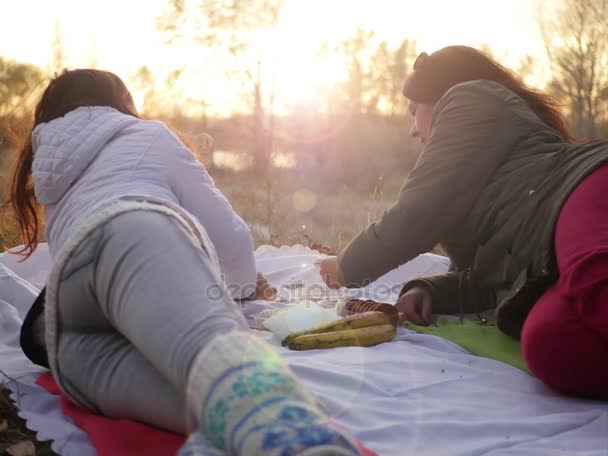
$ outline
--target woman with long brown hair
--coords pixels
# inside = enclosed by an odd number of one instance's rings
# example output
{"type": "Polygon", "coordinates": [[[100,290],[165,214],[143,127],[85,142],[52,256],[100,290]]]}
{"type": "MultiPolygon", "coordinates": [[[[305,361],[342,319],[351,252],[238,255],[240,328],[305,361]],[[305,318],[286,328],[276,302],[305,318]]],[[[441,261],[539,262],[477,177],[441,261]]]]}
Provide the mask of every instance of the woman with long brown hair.
{"type": "Polygon", "coordinates": [[[36,108],[32,130],[20,152],[12,183],[11,202],[26,246],[25,253],[35,250],[42,222],[40,208],[46,215],[45,233],[54,262],[47,284],[43,314],[36,305],[29,314],[26,338],[44,351],[40,362],[49,366],[61,390],[79,405],[110,417],[133,419],[182,434],[192,430],[193,439],[183,448],[183,454],[197,454],[195,446],[199,431],[230,455],[359,455],[356,444],[332,426],[313,398],[269,346],[251,333],[233,298],[243,298],[255,291],[256,275],[250,232],[191,152],[162,122],[139,119],[129,91],[115,74],[96,70],[73,70],[51,80],[36,108]]]}
{"type": "Polygon", "coordinates": [[[452,271],[444,275],[421,278],[406,284],[396,305],[405,320],[428,326],[432,313],[474,313],[495,307],[497,328],[515,338],[521,338],[523,355],[531,371],[547,385],[566,393],[608,398],[608,197],[608,142],[573,144],[556,104],[548,95],[527,86],[517,76],[480,51],[464,46],[450,46],[432,54],[421,53],[404,85],[403,94],[409,100],[414,122],[411,134],[423,143],[423,151],[401,190],[399,201],[377,221],[358,234],[338,256],[326,259],[320,271],[330,287],[364,285],[440,243],[452,260],[452,271]]]}

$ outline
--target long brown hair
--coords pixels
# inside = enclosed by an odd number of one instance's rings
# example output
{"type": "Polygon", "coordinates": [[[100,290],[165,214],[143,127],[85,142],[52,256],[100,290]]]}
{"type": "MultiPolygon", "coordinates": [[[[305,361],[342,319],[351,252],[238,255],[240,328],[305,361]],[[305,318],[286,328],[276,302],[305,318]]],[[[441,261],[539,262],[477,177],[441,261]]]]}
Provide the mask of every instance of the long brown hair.
{"type": "Polygon", "coordinates": [[[50,81],[35,109],[32,127],[20,146],[15,167],[12,174],[10,185],[10,197],[8,203],[11,207],[24,248],[18,252],[28,257],[36,248],[39,242],[41,219],[41,206],[35,198],[32,176],[33,149],[32,144],[32,132],[37,125],[59,118],[79,107],[88,106],[107,106],[129,115],[139,117],[131,95],[124,83],[118,76],[110,72],[92,69],[78,69],[65,72],[50,81]]]}
{"type": "Polygon", "coordinates": [[[448,46],[430,54],[421,53],[414,64],[414,70],[405,81],[402,92],[404,96],[413,101],[423,103],[434,104],[452,87],[457,84],[474,80],[486,80],[498,83],[520,96],[543,122],[559,133],[567,141],[572,141],[572,137],[568,131],[565,120],[559,110],[560,105],[551,97],[545,93],[527,86],[520,77],[497,62],[484,52],[467,46],[448,46]]]}

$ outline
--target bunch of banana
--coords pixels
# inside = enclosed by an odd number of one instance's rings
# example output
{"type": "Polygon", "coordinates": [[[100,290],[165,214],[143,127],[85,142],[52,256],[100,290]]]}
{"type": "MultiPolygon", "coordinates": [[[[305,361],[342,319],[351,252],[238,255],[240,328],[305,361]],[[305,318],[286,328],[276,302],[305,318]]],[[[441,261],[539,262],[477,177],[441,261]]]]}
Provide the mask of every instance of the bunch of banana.
{"type": "Polygon", "coordinates": [[[396,336],[396,327],[392,324],[390,316],[385,313],[377,311],[373,311],[353,315],[329,324],[324,325],[308,330],[294,333],[286,337],[282,342],[283,346],[293,350],[300,350],[323,349],[350,346],[371,346],[390,341],[396,336]]]}

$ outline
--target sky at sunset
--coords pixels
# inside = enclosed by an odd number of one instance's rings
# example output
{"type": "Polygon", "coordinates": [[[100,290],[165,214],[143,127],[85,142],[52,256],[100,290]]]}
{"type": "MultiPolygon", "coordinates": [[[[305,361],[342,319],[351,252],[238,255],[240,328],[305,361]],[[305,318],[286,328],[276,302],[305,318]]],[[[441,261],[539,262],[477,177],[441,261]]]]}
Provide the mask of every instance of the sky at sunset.
{"type": "Polygon", "coordinates": [[[359,29],[375,31],[375,43],[385,40],[394,48],[406,37],[417,40],[417,50],[430,52],[448,44],[490,45],[505,63],[515,66],[522,55],[542,55],[542,46],[537,25],[537,2],[528,0],[461,0],[457,2],[444,0],[286,0],[280,23],[274,30],[256,33],[247,55],[237,62],[229,62],[221,52],[210,52],[190,43],[181,43],[167,46],[156,27],[156,18],[166,10],[166,0],[107,0],[103,1],[75,0],[0,0],[2,19],[0,30],[0,55],[22,61],[31,62],[46,68],[50,65],[56,24],[60,24],[66,63],[69,68],[92,66],[113,71],[129,82],[139,67],[146,65],[156,74],[163,75],[176,68],[186,68],[179,89],[186,98],[205,99],[212,113],[227,114],[241,108],[249,92],[237,78],[227,78],[227,67],[245,70],[260,59],[265,79],[274,81],[277,98],[286,106],[316,96],[322,96],[324,90],[344,78],[344,63],[331,52],[324,58],[319,57],[319,49],[325,41],[331,50],[341,41],[350,37],[359,29]]]}

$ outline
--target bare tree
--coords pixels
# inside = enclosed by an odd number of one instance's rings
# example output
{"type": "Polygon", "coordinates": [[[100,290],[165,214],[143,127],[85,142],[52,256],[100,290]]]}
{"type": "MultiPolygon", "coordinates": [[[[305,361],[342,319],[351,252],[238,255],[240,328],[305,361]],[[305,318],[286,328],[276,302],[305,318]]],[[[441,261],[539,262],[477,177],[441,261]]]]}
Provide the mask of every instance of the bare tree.
{"type": "Polygon", "coordinates": [[[416,41],[405,38],[392,55],[392,62],[389,68],[391,89],[390,87],[390,112],[392,116],[399,115],[404,115],[407,111],[407,104],[403,101],[402,90],[403,84],[412,67],[416,57],[416,41]]]}
{"type": "Polygon", "coordinates": [[[133,87],[141,99],[139,109],[145,116],[163,118],[161,117],[177,118],[185,111],[195,106],[197,108],[202,107],[202,116],[204,121],[205,115],[205,109],[206,105],[186,97],[181,89],[180,80],[183,74],[183,69],[174,69],[161,77],[160,75],[155,73],[147,66],[140,66],[131,76],[133,87]]]}
{"type": "Polygon", "coordinates": [[[59,74],[65,69],[66,65],[66,60],[64,48],[62,26],[60,21],[56,19],[54,26],[54,35],[53,40],[51,44],[51,55],[50,70],[51,74],[59,74]]]}
{"type": "Polygon", "coordinates": [[[526,54],[520,58],[517,68],[516,74],[524,81],[534,76],[537,63],[534,57],[528,54],[526,54]]]}
{"type": "Polygon", "coordinates": [[[390,70],[392,62],[392,53],[388,47],[387,41],[382,41],[378,46],[370,59],[369,75],[370,79],[369,95],[367,100],[365,109],[368,114],[375,114],[382,109],[386,110],[391,99],[391,94],[392,84],[390,70]]]}
{"type": "Polygon", "coordinates": [[[567,108],[575,136],[581,139],[597,139],[597,124],[605,117],[608,98],[608,13],[608,0],[562,0],[553,17],[539,18],[539,23],[551,69],[552,77],[549,88],[567,108]]]}
{"type": "Polygon", "coordinates": [[[171,42],[181,39],[193,40],[207,46],[220,46],[234,55],[240,54],[247,46],[249,34],[252,30],[269,27],[276,25],[282,6],[283,0],[168,0],[169,8],[166,14],[158,19],[158,27],[166,33],[167,41],[171,42]]]}
{"type": "MultiPolygon", "coordinates": [[[[37,93],[42,90],[42,82],[44,78],[44,74],[38,67],[31,64],[15,62],[0,56],[0,189],[6,189],[5,180],[9,166],[14,157],[14,141],[17,136],[21,136],[31,124],[31,119],[27,116],[35,101],[37,93]]],[[[2,232],[0,236],[0,251],[3,247],[6,233],[2,232]]],[[[0,190],[0,203],[5,195],[0,190]]]]}
{"type": "MultiPolygon", "coordinates": [[[[251,32],[258,29],[271,28],[277,24],[283,0],[169,0],[170,11],[158,21],[159,28],[166,36],[169,43],[179,40],[194,41],[208,48],[219,48],[231,55],[236,63],[248,47],[251,32]]],[[[270,153],[268,149],[272,144],[272,140],[268,140],[264,126],[265,116],[262,76],[262,62],[258,60],[255,69],[227,73],[232,77],[246,78],[242,80],[249,85],[252,96],[253,131],[254,141],[253,155],[255,169],[261,173],[265,173],[268,167],[270,153]]]]}
{"type": "Polygon", "coordinates": [[[608,18],[605,14],[606,10],[608,7],[608,0],[599,0],[595,2],[592,2],[591,7],[594,14],[597,15],[597,19],[602,22],[608,27],[608,18]]]}
{"type": "Polygon", "coordinates": [[[370,32],[360,29],[352,37],[340,43],[336,50],[344,57],[348,75],[343,88],[347,106],[352,114],[364,114],[365,99],[371,81],[368,69],[370,57],[370,43],[374,36],[374,32],[370,32]]]}
{"type": "Polygon", "coordinates": [[[374,49],[371,44],[375,33],[357,29],[355,35],[339,44],[336,50],[344,58],[347,71],[347,78],[342,87],[342,95],[346,100],[346,105],[350,113],[357,114],[376,114],[381,112],[392,116],[406,114],[406,105],[402,99],[401,91],[403,83],[416,56],[416,42],[405,38],[396,49],[391,48],[386,41],[380,42],[374,49]]]}
{"type": "Polygon", "coordinates": [[[21,63],[0,57],[0,119],[13,117],[17,117],[24,114],[27,109],[27,98],[33,98],[33,94],[36,88],[39,87],[44,77],[43,73],[37,66],[26,63],[21,63]]]}

